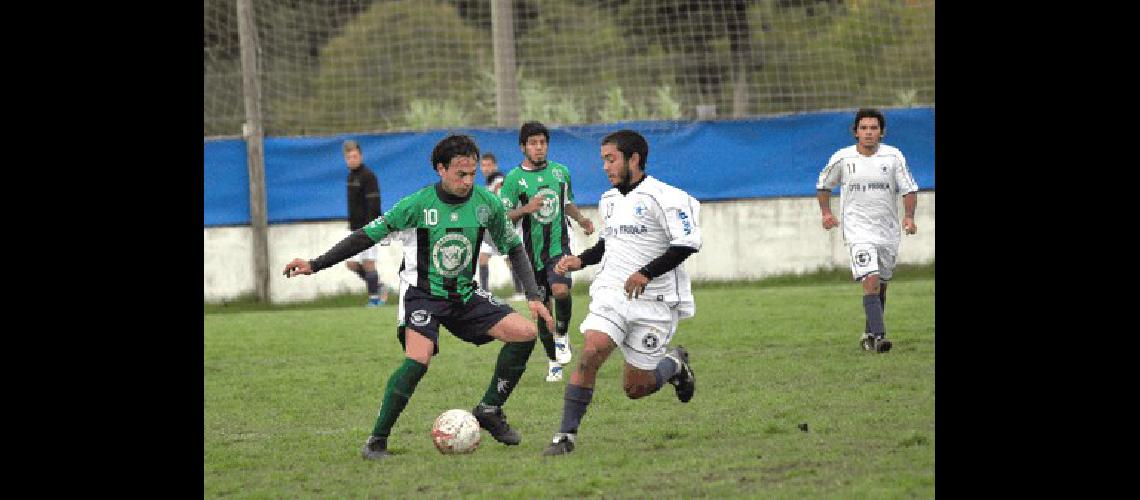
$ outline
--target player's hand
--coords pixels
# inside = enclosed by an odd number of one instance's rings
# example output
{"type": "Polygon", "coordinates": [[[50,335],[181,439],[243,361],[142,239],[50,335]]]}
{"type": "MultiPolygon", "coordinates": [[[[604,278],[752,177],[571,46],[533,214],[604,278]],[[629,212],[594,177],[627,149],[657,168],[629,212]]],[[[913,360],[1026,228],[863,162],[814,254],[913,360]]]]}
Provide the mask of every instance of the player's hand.
{"type": "Polygon", "coordinates": [[[907,217],[903,219],[903,224],[906,234],[916,234],[917,230],[917,227],[912,218],[907,217]]]}
{"type": "Polygon", "coordinates": [[[309,261],[299,258],[295,258],[286,265],[283,273],[287,278],[299,275],[309,275],[313,273],[309,261]]]}
{"type": "Polygon", "coordinates": [[[594,226],[591,220],[587,218],[583,218],[579,223],[585,235],[591,235],[594,231],[594,226]]]}
{"type": "Polygon", "coordinates": [[[563,257],[555,264],[554,271],[560,275],[564,275],[568,272],[579,270],[582,268],[582,261],[578,256],[568,255],[563,257]]]}
{"type": "Polygon", "coordinates": [[[836,217],[832,214],[828,214],[823,216],[822,223],[824,229],[829,230],[834,227],[838,226],[838,221],[836,217]]]}
{"type": "Polygon", "coordinates": [[[537,211],[543,207],[545,198],[544,196],[535,196],[525,205],[521,207],[524,211],[524,212],[529,214],[537,211]]]}
{"type": "Polygon", "coordinates": [[[648,277],[638,272],[634,272],[627,280],[624,286],[624,288],[627,294],[627,299],[640,297],[639,296],[643,293],[648,282],[650,281],[648,277]]]}
{"type": "Polygon", "coordinates": [[[556,331],[554,321],[547,308],[541,301],[535,300],[528,300],[528,306],[531,312],[532,318],[536,320],[540,318],[547,324],[549,331],[556,331]]]}

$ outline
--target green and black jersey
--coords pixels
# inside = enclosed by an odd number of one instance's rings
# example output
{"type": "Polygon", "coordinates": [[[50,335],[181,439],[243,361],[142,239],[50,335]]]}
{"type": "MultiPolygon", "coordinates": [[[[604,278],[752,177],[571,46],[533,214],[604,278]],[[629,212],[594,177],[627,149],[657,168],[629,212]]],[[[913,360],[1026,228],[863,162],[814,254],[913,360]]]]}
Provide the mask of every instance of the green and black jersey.
{"type": "Polygon", "coordinates": [[[401,278],[433,296],[466,302],[473,292],[473,276],[478,264],[477,255],[481,243],[485,237],[504,255],[522,242],[512,229],[501,201],[495,194],[481,186],[473,186],[471,194],[466,198],[459,198],[444,191],[438,182],[400,200],[388,211],[365,226],[363,230],[371,239],[378,242],[390,234],[411,229],[415,234],[409,234],[404,246],[404,263],[401,278]]]}
{"type": "Polygon", "coordinates": [[[528,252],[535,270],[543,270],[547,260],[553,257],[570,253],[568,227],[564,213],[565,204],[574,202],[574,198],[569,170],[565,165],[552,161],[548,161],[544,168],[532,171],[526,170],[520,166],[510,171],[506,177],[499,194],[507,210],[512,210],[525,205],[536,196],[544,197],[542,208],[533,213],[525,215],[520,219],[522,230],[523,242],[528,252]]]}

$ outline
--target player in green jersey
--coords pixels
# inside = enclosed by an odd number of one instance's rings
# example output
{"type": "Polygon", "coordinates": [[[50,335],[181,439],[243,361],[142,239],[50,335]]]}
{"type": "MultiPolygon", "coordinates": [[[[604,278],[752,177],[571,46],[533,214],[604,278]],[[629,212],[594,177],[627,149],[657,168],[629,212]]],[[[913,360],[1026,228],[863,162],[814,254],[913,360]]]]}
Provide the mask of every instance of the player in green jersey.
{"type": "Polygon", "coordinates": [[[521,278],[532,317],[553,328],[553,320],[544,303],[543,293],[537,284],[518,235],[509,227],[500,198],[481,186],[473,185],[480,151],[471,136],[451,135],[439,142],[432,151],[431,162],[441,181],[400,200],[388,211],[333,246],[328,252],[312,260],[296,258],[287,264],[283,273],[288,277],[311,274],[334,265],[394,233],[406,231],[401,293],[402,326],[397,334],[407,357],[390,377],[373,430],[362,451],[364,459],[381,459],[390,455],[386,445],[392,427],[427,370],[431,357],[439,351],[439,326],[443,326],[462,340],[479,346],[496,339],[504,342],[490,383],[480,403],[471,411],[496,440],[508,445],[517,445],[522,437],[508,425],[502,408],[524,371],[537,334],[537,326],[488,292],[473,286],[477,252],[482,240],[487,237],[504,254],[509,255],[513,272],[521,278]]]}
{"type": "Polygon", "coordinates": [[[571,254],[569,246],[570,236],[566,216],[573,218],[581,227],[586,235],[592,234],[594,228],[591,220],[583,216],[575,205],[570,173],[566,166],[547,159],[549,130],[540,122],[527,122],[520,127],[519,142],[524,158],[523,162],[508,174],[499,193],[507,210],[507,216],[513,222],[521,221],[524,245],[530,257],[536,281],[544,289],[548,308],[553,297],[556,325],[554,334],[539,323],[539,335],[549,359],[546,381],[561,381],[563,377],[563,364],[568,363],[572,355],[567,333],[572,311],[571,287],[573,282],[568,274],[564,276],[553,272],[554,265],[562,256],[571,254]]]}

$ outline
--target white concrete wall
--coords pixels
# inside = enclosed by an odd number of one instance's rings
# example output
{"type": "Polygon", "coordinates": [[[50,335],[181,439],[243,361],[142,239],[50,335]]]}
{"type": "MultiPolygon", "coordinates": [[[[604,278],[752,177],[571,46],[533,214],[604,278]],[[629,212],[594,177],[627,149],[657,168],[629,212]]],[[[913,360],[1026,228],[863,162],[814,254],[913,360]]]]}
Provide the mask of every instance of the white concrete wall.
{"type": "MultiPolygon", "coordinates": [[[[704,243],[701,250],[684,263],[694,279],[754,279],[777,275],[811,272],[820,269],[847,268],[849,264],[839,228],[828,231],[822,229],[817,201],[812,197],[702,203],[701,226],[704,243]]],[[[366,295],[365,283],[341,264],[310,276],[287,279],[280,272],[293,257],[312,258],[323,253],[347,234],[347,222],[341,221],[274,225],[269,226],[270,296],[273,303],[293,302],[349,292],[366,295]]],[[[204,302],[217,302],[255,293],[251,232],[247,227],[204,228],[204,302]]],[[[917,235],[903,236],[898,263],[915,265],[935,261],[935,192],[920,192],[916,214],[917,235]]],[[[377,267],[381,281],[393,285],[398,282],[396,274],[402,255],[402,244],[378,247],[377,267]]],[[[509,268],[503,257],[492,257],[489,283],[494,288],[511,286],[509,268]]],[[[578,253],[596,243],[597,233],[586,238],[575,225],[571,242],[571,251],[578,253]]],[[[575,282],[590,282],[595,274],[593,267],[574,273],[575,282]]],[[[588,207],[581,210],[599,226],[596,208],[588,207]]],[[[837,212],[838,196],[832,196],[833,210],[837,212]]]]}

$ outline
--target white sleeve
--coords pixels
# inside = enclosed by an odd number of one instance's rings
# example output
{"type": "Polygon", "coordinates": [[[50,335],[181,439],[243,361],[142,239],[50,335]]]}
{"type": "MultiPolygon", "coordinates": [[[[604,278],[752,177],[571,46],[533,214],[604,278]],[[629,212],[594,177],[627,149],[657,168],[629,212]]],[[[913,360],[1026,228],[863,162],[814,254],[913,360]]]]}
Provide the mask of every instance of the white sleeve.
{"type": "Polygon", "coordinates": [[[910,172],[904,157],[901,152],[898,152],[898,164],[895,170],[895,180],[900,194],[905,195],[919,190],[917,184],[910,172]]]}
{"type": "Polygon", "coordinates": [[[831,157],[828,162],[822,170],[818,178],[816,186],[816,190],[833,190],[842,180],[842,175],[843,169],[840,164],[842,157],[841,153],[836,151],[831,157]]]}
{"type": "Polygon", "coordinates": [[[663,206],[665,222],[670,239],[670,246],[682,246],[699,250],[702,244],[699,220],[700,208],[700,202],[683,192],[678,191],[671,196],[667,196],[663,206]]]}

